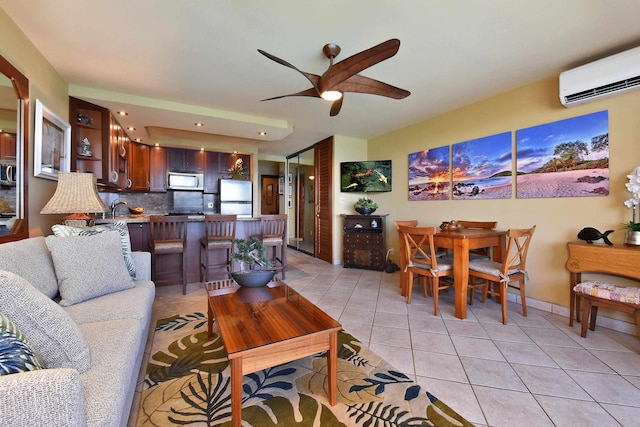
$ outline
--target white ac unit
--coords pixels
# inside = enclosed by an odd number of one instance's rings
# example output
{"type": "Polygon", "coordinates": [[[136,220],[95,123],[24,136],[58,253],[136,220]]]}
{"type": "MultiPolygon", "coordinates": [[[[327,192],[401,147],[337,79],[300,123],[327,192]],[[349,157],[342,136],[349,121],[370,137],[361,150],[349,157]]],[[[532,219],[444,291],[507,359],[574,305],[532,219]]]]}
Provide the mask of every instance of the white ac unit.
{"type": "Polygon", "coordinates": [[[569,107],[616,94],[640,87],[640,46],[593,62],[561,73],[559,79],[560,101],[564,106],[569,107]]]}

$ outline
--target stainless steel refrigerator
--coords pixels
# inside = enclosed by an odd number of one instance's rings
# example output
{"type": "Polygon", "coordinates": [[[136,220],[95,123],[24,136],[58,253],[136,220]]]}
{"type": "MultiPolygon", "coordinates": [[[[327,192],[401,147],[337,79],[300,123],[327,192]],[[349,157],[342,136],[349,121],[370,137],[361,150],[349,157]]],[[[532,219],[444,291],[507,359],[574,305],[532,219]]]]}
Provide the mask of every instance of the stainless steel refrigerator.
{"type": "Polygon", "coordinates": [[[220,179],[219,185],[220,197],[220,215],[237,215],[240,217],[252,217],[252,181],[227,179],[220,179]]]}

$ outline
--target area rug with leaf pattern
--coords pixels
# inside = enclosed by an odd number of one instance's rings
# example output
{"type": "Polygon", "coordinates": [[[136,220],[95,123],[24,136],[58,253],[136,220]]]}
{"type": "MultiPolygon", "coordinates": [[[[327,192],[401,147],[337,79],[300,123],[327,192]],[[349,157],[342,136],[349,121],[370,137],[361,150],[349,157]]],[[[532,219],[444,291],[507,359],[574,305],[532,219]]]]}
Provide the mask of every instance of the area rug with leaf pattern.
{"type": "MultiPolygon", "coordinates": [[[[326,360],[323,353],[243,376],[242,426],[442,426],[473,426],[444,403],[383,360],[347,332],[341,331],[338,337],[338,402],[334,407],[329,404],[326,396],[326,360]]],[[[158,320],[146,374],[137,422],[137,426],[172,426],[177,425],[222,426],[231,425],[230,368],[222,341],[214,325],[214,335],[208,338],[205,313],[198,312],[158,320]]]]}

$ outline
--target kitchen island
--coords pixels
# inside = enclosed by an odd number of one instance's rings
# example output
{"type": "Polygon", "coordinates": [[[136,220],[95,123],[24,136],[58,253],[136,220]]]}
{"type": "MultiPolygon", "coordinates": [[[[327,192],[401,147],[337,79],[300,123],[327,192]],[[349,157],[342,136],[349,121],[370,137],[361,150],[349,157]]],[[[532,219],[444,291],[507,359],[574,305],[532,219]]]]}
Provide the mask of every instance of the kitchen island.
{"type": "MultiPolygon", "coordinates": [[[[189,222],[187,230],[187,249],[186,253],[187,273],[187,283],[200,282],[200,239],[204,237],[204,215],[188,215],[189,222]]],[[[130,236],[132,251],[149,251],[149,216],[161,214],[144,214],[142,215],[127,215],[112,217],[108,217],[104,219],[96,219],[95,224],[107,224],[116,221],[122,221],[127,223],[130,236]]],[[[260,234],[260,217],[238,217],[236,227],[236,238],[246,238],[260,234]]],[[[162,265],[157,271],[158,278],[165,279],[175,276],[175,272],[180,268],[180,258],[176,257],[164,257],[162,265]]],[[[178,277],[175,283],[179,283],[178,277]]]]}

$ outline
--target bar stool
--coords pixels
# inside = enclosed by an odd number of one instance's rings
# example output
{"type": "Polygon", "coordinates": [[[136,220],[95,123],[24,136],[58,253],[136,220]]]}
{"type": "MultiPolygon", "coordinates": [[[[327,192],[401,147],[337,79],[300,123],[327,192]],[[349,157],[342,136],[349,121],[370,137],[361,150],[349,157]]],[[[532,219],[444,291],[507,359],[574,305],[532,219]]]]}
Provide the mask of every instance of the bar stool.
{"type": "MultiPolygon", "coordinates": [[[[174,216],[168,215],[152,215],[150,218],[150,248],[152,267],[152,280],[157,284],[159,284],[157,277],[159,267],[156,257],[160,255],[181,254],[181,277],[183,292],[186,295],[187,277],[186,250],[188,217],[185,215],[174,216]]],[[[172,283],[174,280],[164,280],[162,281],[172,283]]]]}
{"type": "MultiPolygon", "coordinates": [[[[200,279],[203,283],[209,281],[209,273],[213,270],[224,270],[226,276],[230,278],[230,273],[233,272],[233,264],[230,255],[233,248],[236,230],[237,215],[205,215],[204,219],[205,235],[200,241],[200,279]],[[210,250],[219,251],[224,250],[225,254],[225,262],[210,263],[210,250]]],[[[218,256],[213,256],[216,261],[221,258],[218,256]]]]}
{"type": "Polygon", "coordinates": [[[282,279],[285,279],[286,261],[286,241],[287,215],[282,214],[280,215],[261,215],[261,234],[259,237],[268,252],[271,247],[271,254],[270,258],[273,264],[273,269],[282,273],[282,279]],[[279,256],[277,252],[279,247],[279,256]]]}

